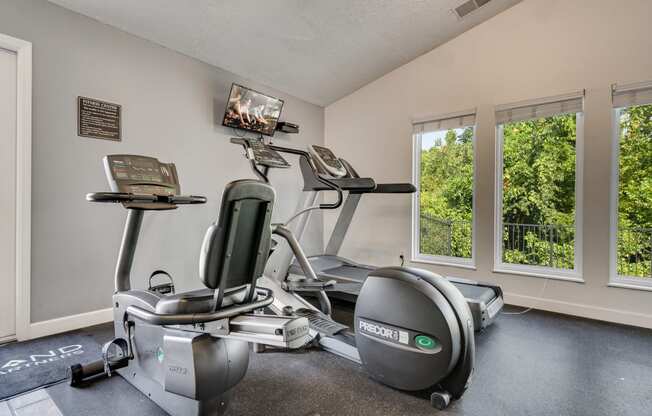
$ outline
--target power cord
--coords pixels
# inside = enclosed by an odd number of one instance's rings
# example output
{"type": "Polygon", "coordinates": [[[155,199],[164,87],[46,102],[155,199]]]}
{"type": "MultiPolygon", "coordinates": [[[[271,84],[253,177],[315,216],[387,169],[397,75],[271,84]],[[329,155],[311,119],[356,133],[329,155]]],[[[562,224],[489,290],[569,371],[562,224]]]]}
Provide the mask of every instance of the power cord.
{"type": "MultiPolygon", "coordinates": [[[[521,311],[515,312],[501,312],[501,314],[506,315],[523,315],[529,312],[534,309],[537,305],[537,303],[535,300],[535,305],[531,307],[525,309],[521,311]]],[[[545,281],[538,299],[542,299],[550,279],[546,278],[545,277],[545,281]]]]}

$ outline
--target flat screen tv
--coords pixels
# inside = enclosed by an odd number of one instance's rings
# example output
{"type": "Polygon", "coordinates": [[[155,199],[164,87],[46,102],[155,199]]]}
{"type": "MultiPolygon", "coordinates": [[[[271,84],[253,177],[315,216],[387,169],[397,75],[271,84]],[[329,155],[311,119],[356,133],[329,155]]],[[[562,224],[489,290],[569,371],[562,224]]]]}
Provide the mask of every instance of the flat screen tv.
{"type": "Polygon", "coordinates": [[[258,133],[269,136],[273,136],[279,119],[284,102],[280,99],[269,96],[240,85],[233,83],[231,89],[223,121],[224,126],[236,128],[258,133]]]}

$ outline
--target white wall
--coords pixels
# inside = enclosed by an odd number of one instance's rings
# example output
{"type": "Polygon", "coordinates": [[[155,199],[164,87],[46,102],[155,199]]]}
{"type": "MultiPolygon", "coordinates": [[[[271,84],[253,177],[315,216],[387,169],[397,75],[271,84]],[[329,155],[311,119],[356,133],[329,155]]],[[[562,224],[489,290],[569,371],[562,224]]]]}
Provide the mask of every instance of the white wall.
{"type": "MultiPolygon", "coordinates": [[[[279,135],[275,140],[297,146],[323,142],[323,108],[305,102],[143,40],[41,0],[0,0],[0,32],[33,42],[33,160],[31,322],[37,322],[110,307],[113,288],[113,272],[126,211],[117,205],[102,205],[85,202],[85,193],[108,190],[101,163],[104,154],[129,153],[150,155],[177,164],[183,192],[208,196],[210,202],[204,206],[183,207],[175,211],[146,215],[132,277],[135,287],[143,287],[150,271],[161,267],[172,274],[179,290],[201,287],[198,275],[198,255],[205,228],[216,218],[223,187],[227,182],[252,175],[239,147],[228,143],[233,131],[219,126],[231,83],[240,82],[284,99],[283,118],[301,124],[301,135],[279,135]],[[123,139],[121,143],[77,137],[76,97],[80,95],[111,101],[123,105],[123,139]]],[[[297,170],[277,174],[277,218],[289,215],[298,198],[301,181],[297,170]]],[[[321,223],[316,220],[307,240],[309,252],[321,248],[321,223]]],[[[47,333],[47,329],[39,329],[36,334],[47,333]]],[[[56,328],[64,329],[69,327],[60,323],[56,328]]]]}
{"type": "MultiPolygon", "coordinates": [[[[477,189],[477,271],[417,264],[443,274],[496,282],[505,289],[507,302],[601,319],[652,327],[652,292],[607,287],[609,266],[609,200],[611,120],[610,84],[652,79],[652,27],[649,22],[652,4],[649,0],[604,1],[584,0],[526,0],[444,45],[401,67],[326,108],[325,143],[353,164],[361,174],[374,176],[380,181],[411,180],[411,117],[427,114],[444,114],[476,107],[478,112],[477,137],[478,176],[477,189]],[[548,96],[586,89],[585,114],[584,193],[584,284],[550,280],[541,300],[544,279],[493,273],[493,209],[495,141],[494,105],[548,96]]],[[[358,260],[380,264],[396,264],[400,252],[409,253],[411,225],[411,199],[405,196],[372,196],[364,197],[342,253],[358,260]]],[[[329,215],[325,221],[325,233],[332,228],[335,216],[329,215]]]]}

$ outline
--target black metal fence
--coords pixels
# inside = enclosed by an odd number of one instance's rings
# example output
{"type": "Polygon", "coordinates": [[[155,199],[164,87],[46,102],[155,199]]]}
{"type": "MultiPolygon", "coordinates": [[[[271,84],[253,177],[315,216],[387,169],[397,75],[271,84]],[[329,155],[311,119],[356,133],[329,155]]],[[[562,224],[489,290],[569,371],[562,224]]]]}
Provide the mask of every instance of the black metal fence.
{"type": "MultiPolygon", "coordinates": [[[[504,263],[543,266],[561,269],[573,269],[575,261],[575,227],[556,224],[529,224],[503,223],[503,249],[502,254],[504,263]]],[[[420,219],[420,252],[424,254],[470,258],[472,254],[472,222],[438,218],[421,214],[420,219]]],[[[652,228],[620,228],[618,235],[617,269],[619,275],[646,278],[652,278],[652,228]]]]}
{"type": "Polygon", "coordinates": [[[574,251],[575,227],[553,224],[525,224],[503,223],[503,262],[508,263],[541,266],[563,269],[573,269],[575,257],[574,251]]]}
{"type": "Polygon", "coordinates": [[[426,215],[421,215],[420,228],[420,250],[422,254],[468,258],[472,257],[472,223],[467,221],[458,221],[438,218],[426,215]]]}
{"type": "Polygon", "coordinates": [[[617,270],[619,275],[623,276],[652,278],[652,228],[624,228],[620,227],[618,235],[617,270]]]}

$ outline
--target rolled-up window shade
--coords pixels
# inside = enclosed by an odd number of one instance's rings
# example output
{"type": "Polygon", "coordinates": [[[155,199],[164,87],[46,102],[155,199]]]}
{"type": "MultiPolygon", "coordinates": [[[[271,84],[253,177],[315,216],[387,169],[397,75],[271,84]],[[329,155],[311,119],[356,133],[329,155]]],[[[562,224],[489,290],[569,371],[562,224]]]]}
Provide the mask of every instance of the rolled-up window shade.
{"type": "Polygon", "coordinates": [[[439,116],[427,117],[413,120],[413,128],[415,133],[423,133],[474,126],[476,122],[475,109],[466,111],[439,116]]]}
{"type": "Polygon", "coordinates": [[[612,102],[614,108],[619,108],[640,105],[652,104],[652,81],[647,82],[624,85],[618,85],[614,84],[612,87],[612,102]]]}
{"type": "Polygon", "coordinates": [[[495,112],[496,124],[503,124],[507,123],[548,117],[556,115],[583,112],[583,105],[584,91],[576,93],[534,100],[525,101],[497,106],[495,112]]]}

